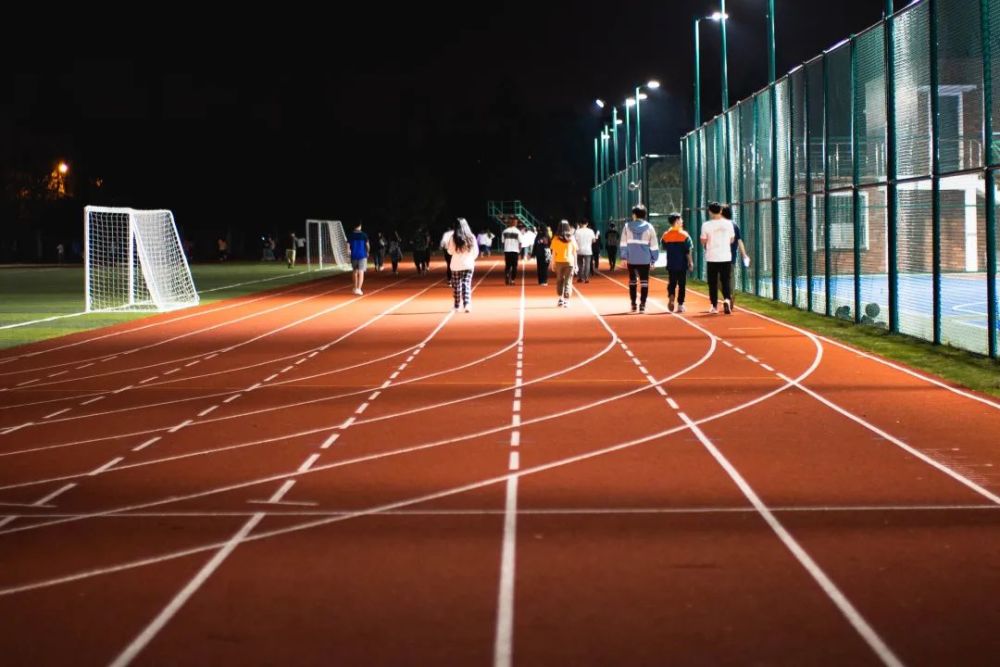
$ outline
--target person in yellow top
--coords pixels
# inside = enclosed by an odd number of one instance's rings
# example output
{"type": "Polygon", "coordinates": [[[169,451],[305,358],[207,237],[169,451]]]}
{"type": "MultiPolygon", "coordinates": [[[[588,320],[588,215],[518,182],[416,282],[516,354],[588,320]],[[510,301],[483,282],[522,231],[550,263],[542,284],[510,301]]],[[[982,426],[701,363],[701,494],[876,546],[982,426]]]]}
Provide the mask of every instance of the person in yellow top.
{"type": "Polygon", "coordinates": [[[576,265],[578,250],[573,231],[568,221],[562,220],[557,235],[552,239],[550,247],[552,255],[552,270],[556,276],[557,293],[559,296],[558,307],[567,307],[572,287],[572,277],[576,265]]]}

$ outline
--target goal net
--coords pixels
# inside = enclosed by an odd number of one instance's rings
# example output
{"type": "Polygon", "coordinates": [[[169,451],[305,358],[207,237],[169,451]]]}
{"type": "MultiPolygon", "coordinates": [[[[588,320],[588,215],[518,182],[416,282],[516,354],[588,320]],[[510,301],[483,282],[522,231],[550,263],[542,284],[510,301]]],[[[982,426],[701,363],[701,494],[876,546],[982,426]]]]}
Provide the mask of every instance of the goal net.
{"type": "Polygon", "coordinates": [[[84,251],[85,269],[85,299],[87,312],[116,310],[167,311],[197,305],[199,300],[171,211],[165,210],[142,210],[88,206],[85,210],[84,251]]]}
{"type": "Polygon", "coordinates": [[[307,265],[309,270],[325,270],[335,268],[346,270],[350,268],[350,259],[347,249],[347,239],[341,221],[315,220],[306,220],[307,265]]]}

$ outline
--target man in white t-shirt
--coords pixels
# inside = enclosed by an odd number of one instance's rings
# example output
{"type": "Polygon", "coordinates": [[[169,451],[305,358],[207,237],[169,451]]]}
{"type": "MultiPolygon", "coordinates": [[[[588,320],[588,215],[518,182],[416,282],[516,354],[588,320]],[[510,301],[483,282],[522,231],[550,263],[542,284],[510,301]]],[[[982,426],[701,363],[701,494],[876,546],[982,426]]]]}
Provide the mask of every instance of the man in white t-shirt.
{"type": "Polygon", "coordinates": [[[707,276],[711,306],[709,313],[718,314],[718,292],[720,281],[724,301],[723,305],[725,314],[729,315],[732,311],[731,298],[732,244],[735,238],[735,229],[732,222],[722,217],[722,207],[719,203],[713,202],[708,206],[709,218],[702,226],[700,239],[705,251],[707,266],[707,276]]]}
{"type": "Polygon", "coordinates": [[[593,243],[595,236],[594,231],[589,228],[588,220],[583,220],[575,233],[575,240],[578,248],[577,257],[578,271],[577,282],[582,282],[589,283],[592,269],[592,263],[593,243]]]}
{"type": "Polygon", "coordinates": [[[508,227],[503,230],[502,237],[502,242],[505,259],[505,281],[507,285],[514,285],[516,280],[518,260],[520,256],[521,248],[521,239],[522,233],[518,228],[518,219],[513,216],[509,218],[508,227]]]}

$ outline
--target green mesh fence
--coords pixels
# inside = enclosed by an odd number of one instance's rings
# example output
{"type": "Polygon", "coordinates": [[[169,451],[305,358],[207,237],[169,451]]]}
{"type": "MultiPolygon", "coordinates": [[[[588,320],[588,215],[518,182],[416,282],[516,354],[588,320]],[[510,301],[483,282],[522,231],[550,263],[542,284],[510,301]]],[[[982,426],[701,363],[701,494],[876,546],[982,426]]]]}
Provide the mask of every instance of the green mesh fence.
{"type": "MultiPolygon", "coordinates": [[[[730,199],[752,262],[750,269],[736,268],[737,289],[778,299],[798,307],[997,357],[999,244],[996,229],[997,178],[994,169],[1000,169],[1000,9],[1000,0],[918,0],[880,23],[829,50],[683,138],[685,159],[682,189],[686,218],[696,235],[709,201],[730,199]]],[[[699,262],[698,275],[704,278],[704,264],[699,262]]]]}

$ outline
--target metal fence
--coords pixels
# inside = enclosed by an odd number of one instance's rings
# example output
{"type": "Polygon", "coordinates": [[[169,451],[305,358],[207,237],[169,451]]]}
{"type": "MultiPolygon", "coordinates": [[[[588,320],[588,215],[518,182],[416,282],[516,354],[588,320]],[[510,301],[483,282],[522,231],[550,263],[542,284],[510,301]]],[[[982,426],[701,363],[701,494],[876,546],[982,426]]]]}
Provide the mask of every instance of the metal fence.
{"type": "Polygon", "coordinates": [[[609,222],[615,222],[620,229],[623,221],[631,219],[631,208],[641,200],[647,207],[651,220],[665,219],[670,212],[679,212],[683,204],[682,169],[680,156],[646,155],[640,161],[632,163],[625,169],[611,175],[602,183],[593,188],[591,193],[592,217],[596,228],[603,232],[609,222]]]}
{"type": "Polygon", "coordinates": [[[697,236],[709,201],[731,202],[752,262],[748,271],[738,264],[737,288],[806,309],[997,357],[997,261],[996,206],[1000,145],[1000,91],[994,96],[1000,74],[1000,0],[921,0],[798,67],[767,88],[742,101],[681,139],[686,224],[697,236]]]}

